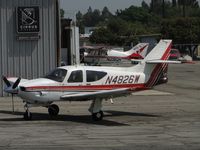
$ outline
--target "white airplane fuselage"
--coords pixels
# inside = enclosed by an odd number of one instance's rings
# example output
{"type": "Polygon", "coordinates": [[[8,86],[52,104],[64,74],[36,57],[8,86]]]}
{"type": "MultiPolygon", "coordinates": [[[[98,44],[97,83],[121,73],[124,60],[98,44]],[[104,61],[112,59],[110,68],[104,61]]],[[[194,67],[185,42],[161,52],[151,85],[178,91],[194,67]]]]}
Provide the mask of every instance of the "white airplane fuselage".
{"type": "MultiPolygon", "coordinates": [[[[83,92],[85,93],[98,90],[108,90],[120,88],[129,88],[134,90],[136,89],[145,88],[144,84],[147,80],[147,78],[145,78],[145,74],[142,72],[138,72],[134,71],[134,67],[124,68],[114,67],[116,68],[110,67],[100,67],[94,66],[96,67],[90,66],[72,66],[74,67],[68,66],[58,68],[59,71],[59,69],[66,70],[66,74],[62,82],[60,82],[50,79],[46,78],[42,78],[30,80],[28,80],[25,82],[19,84],[19,91],[18,96],[19,96],[26,101],[30,103],[49,103],[54,101],[58,101],[60,100],[62,95],[68,95],[83,92]],[[75,81],[76,82],[69,81],[70,76],[74,71],[78,71],[82,72],[82,80],[81,82],[75,81]],[[88,71],[92,71],[92,73],[102,73],[104,76],[96,81],[88,81],[88,77],[87,73],[88,71]]],[[[76,99],[80,101],[82,100],[80,99],[76,99]]]]}

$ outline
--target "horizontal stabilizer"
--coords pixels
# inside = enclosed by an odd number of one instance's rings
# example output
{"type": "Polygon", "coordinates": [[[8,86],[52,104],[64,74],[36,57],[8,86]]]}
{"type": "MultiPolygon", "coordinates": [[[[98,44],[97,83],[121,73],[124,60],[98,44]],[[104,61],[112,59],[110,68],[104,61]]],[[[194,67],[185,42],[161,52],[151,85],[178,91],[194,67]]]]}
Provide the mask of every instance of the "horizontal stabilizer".
{"type": "Polygon", "coordinates": [[[131,59],[132,62],[139,62],[143,61],[143,59],[131,59]]]}
{"type": "Polygon", "coordinates": [[[162,63],[171,64],[180,64],[181,62],[182,61],[178,61],[164,60],[147,60],[149,61],[144,61],[148,64],[158,64],[162,63]]]}

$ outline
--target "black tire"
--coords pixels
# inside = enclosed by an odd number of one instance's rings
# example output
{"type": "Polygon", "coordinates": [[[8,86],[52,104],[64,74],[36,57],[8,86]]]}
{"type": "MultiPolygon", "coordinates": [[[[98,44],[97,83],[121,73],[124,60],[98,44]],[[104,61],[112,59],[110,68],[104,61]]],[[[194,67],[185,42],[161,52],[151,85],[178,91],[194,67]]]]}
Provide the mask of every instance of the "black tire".
{"type": "Polygon", "coordinates": [[[59,112],[59,107],[57,105],[53,104],[48,107],[48,111],[50,116],[57,116],[59,112]]]}
{"type": "Polygon", "coordinates": [[[30,111],[28,114],[28,111],[26,111],[23,116],[24,116],[24,119],[27,120],[32,120],[32,113],[30,111]]]}
{"type": "Polygon", "coordinates": [[[101,121],[102,120],[104,115],[103,112],[104,111],[100,111],[96,113],[93,113],[92,115],[92,119],[95,121],[101,121]]]}

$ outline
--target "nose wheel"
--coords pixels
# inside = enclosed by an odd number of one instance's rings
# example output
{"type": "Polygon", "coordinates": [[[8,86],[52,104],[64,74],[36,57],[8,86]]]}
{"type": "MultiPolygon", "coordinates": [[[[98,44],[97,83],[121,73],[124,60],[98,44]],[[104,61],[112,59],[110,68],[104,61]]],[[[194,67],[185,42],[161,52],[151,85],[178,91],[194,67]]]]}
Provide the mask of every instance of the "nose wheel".
{"type": "Polygon", "coordinates": [[[92,113],[92,118],[94,121],[98,121],[102,120],[104,115],[103,112],[104,111],[100,111],[96,113],[92,113]]]}
{"type": "Polygon", "coordinates": [[[31,120],[32,118],[32,113],[28,111],[30,110],[27,109],[23,116],[24,116],[24,119],[27,120],[31,120]]]}
{"type": "Polygon", "coordinates": [[[59,107],[57,105],[53,104],[49,106],[48,109],[49,114],[51,117],[56,116],[58,115],[59,111],[59,107]]]}

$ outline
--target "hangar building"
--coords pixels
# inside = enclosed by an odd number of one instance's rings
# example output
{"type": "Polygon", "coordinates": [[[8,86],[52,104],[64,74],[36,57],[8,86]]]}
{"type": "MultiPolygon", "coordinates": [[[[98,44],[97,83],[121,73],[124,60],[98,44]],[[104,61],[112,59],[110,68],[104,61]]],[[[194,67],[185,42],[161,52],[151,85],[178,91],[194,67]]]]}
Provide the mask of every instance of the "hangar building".
{"type": "MultiPolygon", "coordinates": [[[[48,72],[52,69],[59,65],[60,57],[60,33],[59,4],[59,0],[0,0],[0,76],[4,75],[7,76],[18,76],[29,79],[36,78],[42,76],[48,72]]],[[[4,96],[3,89],[3,82],[4,81],[0,80],[0,96],[4,96]]]]}

